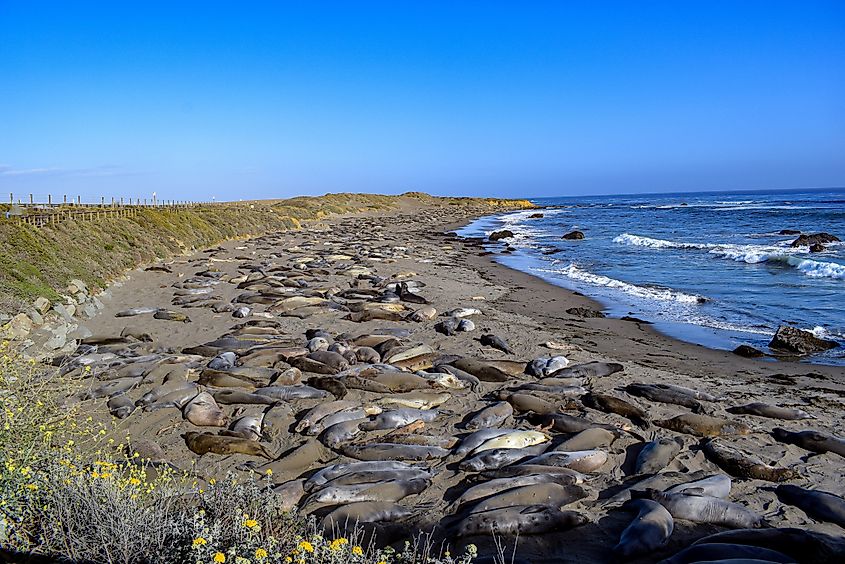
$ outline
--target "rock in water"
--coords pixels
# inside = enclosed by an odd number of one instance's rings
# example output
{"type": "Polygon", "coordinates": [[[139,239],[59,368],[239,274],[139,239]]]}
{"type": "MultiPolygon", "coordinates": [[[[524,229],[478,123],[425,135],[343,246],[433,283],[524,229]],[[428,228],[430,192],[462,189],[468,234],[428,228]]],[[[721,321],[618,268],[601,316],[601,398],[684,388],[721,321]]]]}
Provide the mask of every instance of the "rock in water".
{"type": "Polygon", "coordinates": [[[779,235],[800,235],[801,231],[800,230],[788,229],[784,229],[778,232],[779,235]]]}
{"type": "Polygon", "coordinates": [[[791,247],[810,246],[817,244],[821,244],[839,242],[839,238],[830,234],[822,232],[822,233],[811,234],[809,235],[803,234],[798,237],[791,243],[791,247]]]}
{"type": "Polygon", "coordinates": [[[586,238],[583,232],[576,230],[566,234],[562,236],[562,239],[571,240],[581,240],[586,238]]]}
{"type": "Polygon", "coordinates": [[[793,327],[782,325],[778,329],[769,346],[774,349],[784,350],[801,354],[808,354],[828,350],[839,346],[837,342],[819,338],[807,331],[801,330],[793,327]]]}
{"type": "Polygon", "coordinates": [[[819,243],[813,243],[809,248],[809,252],[813,253],[817,253],[825,251],[825,246],[819,243]]]}
{"type": "Polygon", "coordinates": [[[489,241],[493,242],[497,241],[501,239],[510,238],[514,236],[514,234],[512,231],[505,229],[506,230],[495,231],[489,235],[489,241]]]}
{"type": "Polygon", "coordinates": [[[737,355],[748,358],[757,358],[765,356],[763,352],[751,346],[742,344],[737,347],[732,352],[737,355]]]}

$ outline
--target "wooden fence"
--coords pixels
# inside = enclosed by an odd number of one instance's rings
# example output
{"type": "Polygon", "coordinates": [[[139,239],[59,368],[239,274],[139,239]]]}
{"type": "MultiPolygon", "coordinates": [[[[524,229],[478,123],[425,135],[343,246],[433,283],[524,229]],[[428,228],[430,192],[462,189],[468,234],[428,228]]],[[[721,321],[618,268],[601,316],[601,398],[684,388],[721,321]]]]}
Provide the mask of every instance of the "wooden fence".
{"type": "Polygon", "coordinates": [[[32,193],[27,198],[15,200],[15,194],[9,193],[9,211],[4,214],[6,219],[17,221],[40,227],[70,220],[87,221],[113,217],[135,217],[141,208],[179,211],[214,204],[210,203],[180,200],[167,200],[132,198],[112,198],[108,201],[102,196],[99,203],[82,202],[80,195],[69,201],[67,196],[54,199],[51,194],[46,196],[46,201],[38,201],[32,193]]]}

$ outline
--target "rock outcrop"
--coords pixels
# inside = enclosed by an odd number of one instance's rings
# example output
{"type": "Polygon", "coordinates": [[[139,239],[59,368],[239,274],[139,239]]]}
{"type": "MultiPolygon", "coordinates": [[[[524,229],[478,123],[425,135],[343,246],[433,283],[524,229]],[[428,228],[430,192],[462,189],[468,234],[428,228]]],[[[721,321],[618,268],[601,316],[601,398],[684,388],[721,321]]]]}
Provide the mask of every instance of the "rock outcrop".
{"type": "Polygon", "coordinates": [[[816,337],[813,333],[789,326],[783,325],[778,328],[775,335],[769,344],[769,348],[800,354],[810,354],[835,348],[839,346],[837,342],[816,337]]]}

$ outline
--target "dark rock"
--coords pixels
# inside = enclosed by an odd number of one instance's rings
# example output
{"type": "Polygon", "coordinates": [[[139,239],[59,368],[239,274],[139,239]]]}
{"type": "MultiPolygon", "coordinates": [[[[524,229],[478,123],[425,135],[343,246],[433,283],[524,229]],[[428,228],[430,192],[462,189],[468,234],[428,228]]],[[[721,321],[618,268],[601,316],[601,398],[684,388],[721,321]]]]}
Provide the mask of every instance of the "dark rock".
{"type": "Polygon", "coordinates": [[[595,310],[587,308],[579,307],[574,307],[566,310],[568,314],[585,318],[604,318],[605,314],[600,311],[595,310]]]}
{"type": "Polygon", "coordinates": [[[489,241],[493,242],[497,241],[501,239],[513,237],[515,235],[512,231],[505,229],[506,230],[495,231],[489,235],[489,241]]]}
{"type": "Polygon", "coordinates": [[[830,234],[823,232],[809,235],[802,234],[791,243],[791,247],[810,246],[817,244],[822,244],[835,242],[839,242],[840,239],[830,234]]]}
{"type": "Polygon", "coordinates": [[[823,245],[819,243],[814,243],[816,244],[812,244],[809,248],[809,252],[814,253],[823,252],[825,249],[824,245],[823,245]]]}
{"type": "Polygon", "coordinates": [[[652,322],[635,317],[631,316],[624,316],[619,319],[626,321],[644,324],[648,325],[653,324],[652,322]]]}
{"type": "Polygon", "coordinates": [[[798,230],[788,229],[784,229],[780,231],[777,233],[780,235],[800,235],[802,231],[798,230]]]}
{"type": "Polygon", "coordinates": [[[747,345],[740,345],[733,350],[733,354],[747,358],[757,358],[765,356],[763,352],[759,350],[754,347],[747,345]]]}
{"type": "Polygon", "coordinates": [[[839,346],[837,342],[819,338],[807,331],[784,325],[781,325],[769,345],[770,348],[802,354],[808,354],[828,350],[839,346]]]}
{"type": "Polygon", "coordinates": [[[566,234],[561,239],[572,240],[581,240],[585,238],[585,236],[583,232],[576,230],[566,234]]]}
{"type": "Polygon", "coordinates": [[[529,219],[543,218],[545,214],[541,213],[534,213],[529,216],[529,219]]]}

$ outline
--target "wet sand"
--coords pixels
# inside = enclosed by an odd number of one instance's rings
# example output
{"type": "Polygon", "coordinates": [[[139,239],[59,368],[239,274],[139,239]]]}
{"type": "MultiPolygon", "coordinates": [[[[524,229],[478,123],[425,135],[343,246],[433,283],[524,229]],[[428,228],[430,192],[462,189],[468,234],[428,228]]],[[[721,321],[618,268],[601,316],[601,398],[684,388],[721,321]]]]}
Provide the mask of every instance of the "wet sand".
{"type": "MultiPolygon", "coordinates": [[[[478,241],[459,240],[448,232],[484,212],[480,209],[407,208],[399,213],[339,218],[308,223],[303,230],[221,245],[219,250],[179,258],[168,265],[173,273],[136,270],[103,297],[104,311],[85,325],[96,335],[117,335],[127,327],[149,333],[154,341],[147,349],[171,354],[218,338],[250,318],[240,319],[202,307],[182,308],[171,305],[175,284],[211,267],[233,277],[275,264],[289,264],[304,257],[321,257],[320,270],[315,270],[308,287],[348,289],[352,285],[371,287],[344,273],[349,266],[361,265],[385,280],[413,280],[426,284],[418,290],[439,312],[461,307],[479,308],[474,331],[447,336],[433,330],[440,318],[421,322],[375,320],[359,323],[343,319],[345,312],[327,311],[305,318],[279,317],[279,329],[300,346],[305,345],[305,329],[322,328],[335,337],[343,333],[361,335],[386,326],[411,330],[408,344],[424,343],[440,354],[525,363],[542,356],[564,355],[574,364],[595,361],[622,363],[624,371],[588,382],[590,391],[614,395],[645,409],[652,421],[688,412],[687,408],[628,396],[618,388],[633,382],[677,384],[722,397],[720,401],[703,403],[706,413],[750,425],[751,434],[724,438],[725,442],[801,475],[788,483],[844,494],[845,472],[842,456],[830,453],[813,456],[802,448],[777,442],[768,433],[775,427],[797,430],[813,428],[836,434],[843,407],[845,368],[754,360],[670,339],[642,323],[604,318],[585,318],[565,313],[570,307],[601,309],[600,305],[586,297],[494,263],[478,241]],[[755,401],[801,408],[816,418],[808,421],[787,421],[726,413],[725,408],[755,401]],[[156,320],[149,315],[115,318],[118,311],[141,306],[165,308],[189,315],[191,323],[156,320]],[[481,334],[495,334],[505,340],[515,354],[507,354],[478,342],[481,334]],[[550,341],[563,344],[562,350],[551,350],[543,344],[550,341]]],[[[568,531],[519,538],[518,560],[534,562],[616,562],[611,550],[634,515],[619,508],[621,501],[609,499],[635,481],[631,468],[644,440],[671,436],[684,442],[680,453],[662,472],[668,484],[680,483],[700,474],[722,473],[701,451],[699,438],[651,425],[624,433],[607,448],[608,461],[585,480],[588,496],[565,507],[588,516],[590,523],[568,531]]],[[[244,455],[197,457],[188,450],[180,434],[199,429],[183,419],[180,410],[173,408],[146,413],[139,409],[119,424],[120,430],[158,442],[169,461],[208,477],[233,472],[250,475],[241,465],[253,459],[244,455]]],[[[383,539],[397,538],[414,527],[433,528],[458,551],[465,541],[480,544],[478,538],[455,539],[443,515],[447,505],[468,486],[468,476],[457,469],[458,457],[429,463],[440,471],[426,490],[400,502],[409,507],[426,507],[406,524],[382,527],[383,539]]],[[[772,526],[795,526],[841,536],[842,530],[834,524],[815,522],[797,508],[779,503],[768,482],[736,478],[729,499],[761,513],[772,526]]],[[[420,434],[443,437],[464,435],[463,418],[492,403],[491,395],[531,377],[515,376],[512,382],[483,382],[479,395],[466,390],[445,390],[454,396],[440,407],[447,413],[424,427],[420,434]]],[[[321,400],[289,401],[293,416],[278,415],[267,446],[277,454],[303,442],[303,437],[291,431],[296,417],[321,400]]],[[[669,545],[637,561],[650,562],[672,554],[696,539],[725,528],[677,520],[669,545]]],[[[581,407],[567,414],[581,415],[596,423],[631,429],[630,421],[618,415],[581,407]]],[[[350,460],[326,448],[323,457],[305,470],[285,475],[273,473],[273,481],[279,484],[334,462],[350,460]]],[[[216,284],[213,295],[227,303],[243,292],[231,283],[216,284]]],[[[368,403],[378,400],[380,395],[351,388],[346,399],[368,403]]],[[[522,416],[504,422],[503,427],[534,428],[522,416]]],[[[128,393],[134,400],[156,384],[146,381],[128,393]]],[[[106,416],[105,399],[90,401],[91,411],[106,416]]],[[[265,406],[246,406],[241,412],[259,414],[265,406]]],[[[552,444],[558,444],[566,435],[552,432],[552,444]]],[[[267,311],[268,305],[254,305],[253,314],[267,311]]],[[[221,406],[232,416],[237,406],[221,406]]]]}

